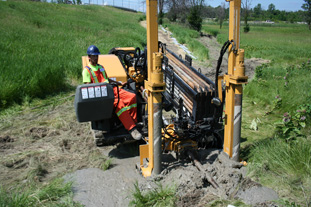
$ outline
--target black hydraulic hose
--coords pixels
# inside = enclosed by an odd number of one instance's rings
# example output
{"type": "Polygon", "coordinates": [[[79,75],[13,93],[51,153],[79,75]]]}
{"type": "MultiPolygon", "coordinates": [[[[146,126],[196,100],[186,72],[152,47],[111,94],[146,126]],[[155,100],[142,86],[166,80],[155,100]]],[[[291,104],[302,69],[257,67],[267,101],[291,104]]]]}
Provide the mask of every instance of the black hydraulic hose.
{"type": "Polygon", "coordinates": [[[136,47],[135,49],[135,53],[138,57],[139,55],[140,57],[141,51],[139,47],[136,47]],[[138,53],[136,52],[139,51],[138,53]]]}
{"type": "MultiPolygon", "coordinates": [[[[137,66],[137,65],[140,59],[145,57],[145,54],[143,53],[141,53],[138,57],[136,61],[135,60],[134,68],[137,73],[137,68],[136,70],[137,66]]],[[[142,66],[143,68],[142,67],[143,71],[145,69],[144,66],[142,66]]],[[[143,64],[145,64],[145,58],[144,60],[143,58],[144,62],[143,64]]],[[[138,73],[140,74],[143,72],[141,71],[138,73]]]]}
{"type": "Polygon", "coordinates": [[[223,57],[230,44],[232,44],[233,41],[231,41],[227,40],[229,41],[225,42],[221,49],[219,58],[217,64],[215,78],[215,97],[217,98],[219,97],[218,90],[218,79],[220,67],[223,59],[223,57]]]}

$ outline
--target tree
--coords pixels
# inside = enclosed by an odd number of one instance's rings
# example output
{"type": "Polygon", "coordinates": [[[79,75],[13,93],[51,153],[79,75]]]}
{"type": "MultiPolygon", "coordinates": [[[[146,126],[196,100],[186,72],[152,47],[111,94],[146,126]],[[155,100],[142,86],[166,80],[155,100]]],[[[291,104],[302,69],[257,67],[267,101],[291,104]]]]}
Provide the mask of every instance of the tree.
{"type": "Polygon", "coordinates": [[[202,27],[202,23],[203,19],[200,16],[200,10],[198,6],[194,6],[190,8],[190,13],[187,18],[187,19],[191,28],[196,30],[200,32],[202,27]]]}
{"type": "Polygon", "coordinates": [[[217,7],[217,16],[219,21],[220,27],[221,30],[222,26],[222,25],[225,18],[225,13],[226,15],[225,10],[225,3],[223,2],[221,6],[217,7]]]}
{"type": "Polygon", "coordinates": [[[164,0],[158,0],[159,14],[159,24],[161,24],[162,26],[164,14],[163,11],[164,4],[164,0]]]}
{"type": "Polygon", "coordinates": [[[267,12],[268,12],[269,16],[270,19],[274,19],[275,12],[276,10],[275,5],[271,3],[272,4],[269,4],[267,12]]]}
{"type": "Polygon", "coordinates": [[[242,3],[242,5],[244,21],[245,26],[244,27],[244,31],[245,33],[249,32],[250,28],[249,23],[248,25],[248,20],[250,13],[251,0],[244,0],[240,3],[242,3]]]}
{"type": "Polygon", "coordinates": [[[201,11],[203,4],[204,0],[190,0],[190,4],[191,6],[189,16],[188,14],[187,19],[191,28],[197,30],[199,32],[200,32],[202,27],[202,23],[203,19],[201,17],[201,11]]]}
{"type": "Polygon", "coordinates": [[[302,9],[306,10],[305,11],[305,19],[308,24],[309,28],[310,31],[311,29],[311,0],[303,0],[306,2],[302,5],[302,9]]]}
{"type": "Polygon", "coordinates": [[[257,4],[257,6],[255,6],[253,10],[254,14],[254,17],[257,18],[261,17],[263,12],[261,4],[259,4],[261,3],[257,4]]]}

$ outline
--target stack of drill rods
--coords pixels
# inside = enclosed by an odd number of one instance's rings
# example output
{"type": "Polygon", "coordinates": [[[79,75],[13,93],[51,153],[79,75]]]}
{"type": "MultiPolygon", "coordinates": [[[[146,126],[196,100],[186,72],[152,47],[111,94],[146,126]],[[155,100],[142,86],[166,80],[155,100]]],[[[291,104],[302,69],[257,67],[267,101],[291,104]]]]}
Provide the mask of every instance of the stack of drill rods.
{"type": "Polygon", "coordinates": [[[170,60],[169,63],[173,68],[174,72],[175,72],[181,77],[182,77],[189,86],[194,89],[196,88],[201,90],[204,91],[210,90],[210,85],[207,83],[200,77],[194,72],[185,65],[173,55],[171,53],[167,52],[166,55],[169,60],[170,60]]]}
{"type": "Polygon", "coordinates": [[[187,97],[186,93],[185,95],[180,89],[179,91],[179,88],[175,86],[174,91],[174,96],[180,98],[178,97],[182,98],[183,102],[183,104],[187,109],[187,111],[188,109],[191,113],[193,109],[193,100],[192,102],[191,98],[187,97]]]}

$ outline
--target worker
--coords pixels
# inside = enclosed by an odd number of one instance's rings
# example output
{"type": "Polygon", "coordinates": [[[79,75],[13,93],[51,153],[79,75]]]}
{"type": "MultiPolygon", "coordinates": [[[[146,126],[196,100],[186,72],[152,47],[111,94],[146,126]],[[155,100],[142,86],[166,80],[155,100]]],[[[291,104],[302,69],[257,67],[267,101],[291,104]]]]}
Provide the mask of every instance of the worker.
{"type": "MultiPolygon", "coordinates": [[[[135,140],[139,140],[143,138],[141,134],[136,127],[137,119],[137,110],[136,95],[123,89],[119,88],[117,86],[113,87],[115,100],[114,98],[114,109],[119,119],[135,140]]],[[[123,87],[126,83],[121,83],[108,78],[107,74],[103,66],[98,63],[98,56],[100,53],[99,49],[94,45],[88,46],[87,53],[89,61],[89,65],[85,67],[82,72],[83,80],[84,84],[105,82],[103,83],[112,83],[123,87]]],[[[95,139],[104,138],[102,131],[101,133],[97,131],[95,134],[95,139]]]]}

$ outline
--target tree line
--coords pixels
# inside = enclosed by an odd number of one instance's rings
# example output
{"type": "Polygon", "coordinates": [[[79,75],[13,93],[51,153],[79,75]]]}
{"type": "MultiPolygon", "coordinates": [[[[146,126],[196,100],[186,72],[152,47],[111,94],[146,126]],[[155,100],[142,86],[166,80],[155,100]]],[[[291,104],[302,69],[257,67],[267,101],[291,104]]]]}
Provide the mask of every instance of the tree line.
{"type": "MultiPolygon", "coordinates": [[[[220,26],[221,27],[224,20],[229,18],[229,10],[228,6],[224,3],[220,6],[216,7],[206,6],[204,0],[158,0],[159,4],[160,19],[159,22],[161,25],[163,17],[167,17],[170,21],[175,22],[179,22],[187,24],[192,28],[198,31],[200,31],[202,24],[202,19],[207,18],[211,18],[219,22],[220,26]],[[168,9],[164,15],[164,8],[168,9]]],[[[245,27],[249,26],[247,21],[259,21],[278,22],[280,21],[292,23],[299,22],[307,22],[310,30],[311,12],[311,0],[303,0],[306,2],[301,6],[302,10],[296,11],[290,11],[278,10],[273,3],[269,4],[267,11],[262,6],[259,2],[255,7],[251,8],[251,0],[242,0],[241,11],[241,20],[244,20],[245,27]]],[[[249,31],[249,27],[246,31],[244,27],[245,32],[249,31]]]]}

